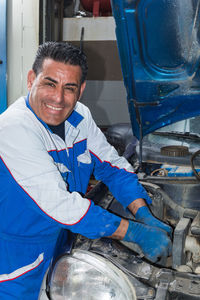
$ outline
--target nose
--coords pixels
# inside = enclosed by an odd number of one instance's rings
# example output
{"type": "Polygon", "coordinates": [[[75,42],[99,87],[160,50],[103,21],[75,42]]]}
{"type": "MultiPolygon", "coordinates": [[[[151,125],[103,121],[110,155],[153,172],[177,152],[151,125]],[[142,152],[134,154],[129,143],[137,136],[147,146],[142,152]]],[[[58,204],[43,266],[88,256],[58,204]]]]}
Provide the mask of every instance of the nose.
{"type": "Polygon", "coordinates": [[[64,93],[63,88],[59,87],[57,87],[55,97],[56,104],[57,102],[58,104],[63,102],[64,97],[64,93]]]}

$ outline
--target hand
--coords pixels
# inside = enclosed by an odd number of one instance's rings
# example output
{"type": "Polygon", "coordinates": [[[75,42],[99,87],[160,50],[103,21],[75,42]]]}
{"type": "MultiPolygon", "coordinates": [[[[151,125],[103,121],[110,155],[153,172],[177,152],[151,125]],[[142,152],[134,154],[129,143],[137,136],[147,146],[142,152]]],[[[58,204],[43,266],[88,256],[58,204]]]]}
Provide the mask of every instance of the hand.
{"type": "Polygon", "coordinates": [[[150,226],[159,228],[165,231],[169,234],[170,237],[172,237],[172,228],[168,225],[162,222],[153,216],[150,211],[148,207],[147,206],[143,206],[139,208],[136,213],[135,216],[136,221],[138,221],[147,225],[151,225],[150,226]]]}
{"type": "Polygon", "coordinates": [[[172,249],[172,245],[171,241],[166,232],[158,228],[149,226],[141,223],[129,221],[129,226],[125,236],[123,240],[124,241],[136,243],[139,245],[142,251],[146,258],[153,262],[155,262],[160,258],[164,256],[165,257],[169,256],[171,253],[172,249]]]}

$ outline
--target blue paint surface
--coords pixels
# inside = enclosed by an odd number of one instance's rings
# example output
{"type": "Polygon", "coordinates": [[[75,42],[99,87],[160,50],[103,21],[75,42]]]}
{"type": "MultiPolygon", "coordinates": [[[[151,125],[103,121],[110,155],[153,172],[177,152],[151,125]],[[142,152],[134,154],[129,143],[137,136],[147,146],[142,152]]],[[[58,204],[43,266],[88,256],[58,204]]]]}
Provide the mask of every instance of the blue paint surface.
{"type": "Polygon", "coordinates": [[[7,107],[7,58],[6,51],[7,47],[6,42],[6,38],[7,34],[6,29],[6,0],[1,0],[0,3],[0,59],[2,62],[0,65],[0,113],[2,113],[7,107]]]}
{"type": "Polygon", "coordinates": [[[188,118],[193,117],[200,114],[200,17],[200,0],[130,0],[111,0],[113,13],[116,24],[116,33],[119,52],[124,81],[127,92],[127,99],[132,126],[134,134],[138,138],[166,125],[188,118]]]}

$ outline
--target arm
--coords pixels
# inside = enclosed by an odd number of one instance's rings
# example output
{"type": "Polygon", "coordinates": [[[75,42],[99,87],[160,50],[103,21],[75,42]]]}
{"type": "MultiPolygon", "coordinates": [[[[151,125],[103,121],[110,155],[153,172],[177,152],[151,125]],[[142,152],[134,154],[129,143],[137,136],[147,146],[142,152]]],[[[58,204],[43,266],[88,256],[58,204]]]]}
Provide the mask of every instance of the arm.
{"type": "MultiPolygon", "coordinates": [[[[22,204],[23,208],[29,214],[34,215],[33,220],[38,220],[37,214],[42,223],[40,230],[42,233],[43,228],[49,228],[48,224],[55,226],[61,226],[91,238],[95,238],[112,235],[119,225],[121,219],[113,215],[99,207],[95,206],[89,199],[84,198],[77,192],[70,193],[67,189],[67,185],[64,181],[59,171],[57,166],[45,147],[44,137],[39,126],[36,131],[31,119],[25,119],[23,115],[12,122],[7,116],[0,122],[0,136],[1,142],[0,153],[2,164],[8,177],[10,192],[13,197],[17,194],[22,204]]],[[[16,214],[20,212],[17,209],[16,214]]]]}
{"type": "Polygon", "coordinates": [[[114,148],[107,142],[105,137],[96,125],[88,111],[89,116],[88,117],[88,130],[89,134],[88,141],[88,147],[95,164],[94,174],[96,178],[103,181],[107,185],[114,196],[124,207],[128,207],[133,214],[137,220],[150,225],[158,227],[167,231],[171,236],[172,229],[167,225],[161,222],[152,216],[146,204],[152,203],[150,198],[145,190],[139,182],[136,174],[134,174],[132,167],[126,160],[124,157],[120,157],[114,148]]]}
{"type": "Polygon", "coordinates": [[[145,199],[148,203],[152,203],[150,198],[145,190],[139,182],[137,176],[134,172],[132,167],[124,157],[120,157],[117,152],[107,141],[105,137],[101,131],[96,125],[88,111],[88,144],[87,146],[90,152],[92,159],[94,163],[94,174],[97,180],[101,180],[106,184],[113,195],[124,207],[126,207],[135,200],[139,198],[145,199]]]}

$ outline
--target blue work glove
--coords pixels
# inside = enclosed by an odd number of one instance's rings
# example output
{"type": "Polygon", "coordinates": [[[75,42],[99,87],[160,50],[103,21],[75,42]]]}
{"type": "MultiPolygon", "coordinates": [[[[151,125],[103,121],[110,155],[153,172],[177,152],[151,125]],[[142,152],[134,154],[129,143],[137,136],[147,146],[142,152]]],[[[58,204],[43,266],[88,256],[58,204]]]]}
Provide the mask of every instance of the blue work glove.
{"type": "Polygon", "coordinates": [[[136,221],[138,221],[147,225],[151,225],[150,226],[159,228],[165,231],[169,234],[170,237],[172,237],[172,228],[168,225],[162,222],[153,216],[150,211],[148,207],[147,206],[143,206],[138,209],[136,215],[135,213],[135,217],[136,221]]]}
{"type": "Polygon", "coordinates": [[[154,262],[158,261],[158,259],[162,257],[166,257],[170,255],[172,250],[172,245],[171,241],[166,232],[156,227],[152,227],[141,223],[130,221],[129,222],[129,226],[126,234],[123,240],[124,241],[131,242],[135,243],[139,245],[145,257],[151,261],[154,262]]]}

